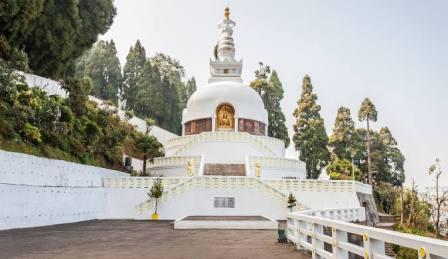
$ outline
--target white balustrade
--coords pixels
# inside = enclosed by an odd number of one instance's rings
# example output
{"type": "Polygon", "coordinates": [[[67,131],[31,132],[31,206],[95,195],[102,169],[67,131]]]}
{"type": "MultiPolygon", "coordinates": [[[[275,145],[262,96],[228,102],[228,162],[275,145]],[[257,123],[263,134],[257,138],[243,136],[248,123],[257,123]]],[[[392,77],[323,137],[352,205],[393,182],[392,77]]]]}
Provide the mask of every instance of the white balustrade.
{"type": "Polygon", "coordinates": [[[303,162],[296,159],[279,158],[275,157],[264,157],[254,156],[250,156],[248,157],[249,167],[254,168],[256,163],[257,163],[262,167],[286,168],[296,169],[305,167],[305,165],[303,162]]]}
{"type": "Polygon", "coordinates": [[[193,161],[195,168],[198,168],[199,165],[201,160],[201,156],[183,156],[179,157],[162,157],[154,158],[152,162],[149,165],[150,168],[153,167],[178,166],[187,166],[188,161],[193,161]]]}
{"type": "Polygon", "coordinates": [[[307,215],[310,213],[290,213],[287,218],[287,228],[286,232],[288,240],[296,244],[297,249],[311,251],[313,258],[336,258],[340,259],[349,258],[349,253],[357,255],[366,258],[393,258],[386,255],[384,244],[388,243],[406,247],[417,250],[420,258],[430,259],[447,258],[448,254],[448,242],[440,240],[376,228],[345,222],[343,221],[350,221],[350,216],[340,220],[329,219],[322,216],[307,215]],[[349,234],[362,237],[361,245],[359,245],[349,242],[349,234]],[[325,229],[330,230],[326,233],[325,229]]]}
{"type": "MultiPolygon", "coordinates": [[[[151,188],[153,182],[159,177],[103,177],[103,187],[108,188],[151,188]]],[[[181,182],[186,180],[188,177],[160,177],[160,178],[164,187],[168,188],[181,182]]]]}
{"type": "Polygon", "coordinates": [[[263,179],[266,183],[279,190],[286,192],[286,191],[305,192],[359,192],[369,194],[373,193],[370,185],[364,184],[356,181],[346,180],[308,180],[285,179],[263,179]]]}

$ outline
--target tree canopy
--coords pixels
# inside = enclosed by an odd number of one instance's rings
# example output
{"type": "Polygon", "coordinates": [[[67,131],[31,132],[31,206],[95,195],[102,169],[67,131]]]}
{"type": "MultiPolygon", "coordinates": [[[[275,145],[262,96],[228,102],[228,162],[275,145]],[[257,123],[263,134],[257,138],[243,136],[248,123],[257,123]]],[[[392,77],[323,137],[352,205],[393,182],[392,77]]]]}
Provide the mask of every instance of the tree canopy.
{"type": "Polygon", "coordinates": [[[297,120],[293,126],[294,130],[293,142],[294,141],[296,150],[299,151],[299,159],[306,163],[307,178],[315,179],[318,178],[324,167],[328,164],[330,157],[329,152],[327,149],[328,137],[325,130],[324,122],[320,115],[320,111],[321,107],[316,103],[317,95],[313,92],[313,88],[310,77],[306,75],[303,80],[301,97],[298,101],[298,105],[293,114],[297,120]]]}
{"type": "Polygon", "coordinates": [[[118,98],[119,94],[122,90],[123,81],[121,72],[121,68],[114,42],[113,40],[109,41],[102,41],[102,40],[94,44],[93,48],[85,52],[85,54],[80,58],[76,64],[76,72],[75,74],[77,78],[89,77],[92,81],[92,94],[97,97],[107,100],[111,100],[116,106],[118,103],[118,98]]]}
{"type": "Polygon", "coordinates": [[[286,119],[281,109],[280,103],[283,98],[283,93],[284,93],[281,81],[280,80],[276,71],[271,71],[269,66],[264,66],[262,62],[259,63],[260,66],[259,69],[255,71],[255,78],[250,84],[251,87],[258,92],[262,99],[268,114],[268,136],[276,138],[284,141],[285,147],[289,147],[290,141],[285,123],[286,119]]]}
{"type": "Polygon", "coordinates": [[[45,1],[39,0],[23,1],[5,0],[0,5],[0,42],[1,48],[0,57],[9,60],[18,50],[22,50],[28,55],[30,68],[37,74],[53,78],[64,78],[74,73],[74,62],[79,57],[97,41],[97,36],[107,31],[111,25],[116,14],[116,10],[113,4],[113,0],[73,0],[63,1],[51,0],[45,1]]]}

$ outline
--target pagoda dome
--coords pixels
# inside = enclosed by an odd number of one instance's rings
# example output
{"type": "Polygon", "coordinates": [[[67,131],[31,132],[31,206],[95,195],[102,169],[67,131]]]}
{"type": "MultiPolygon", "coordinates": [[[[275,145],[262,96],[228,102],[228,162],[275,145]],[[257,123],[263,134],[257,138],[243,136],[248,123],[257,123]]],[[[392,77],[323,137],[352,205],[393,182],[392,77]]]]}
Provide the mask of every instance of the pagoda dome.
{"type": "Polygon", "coordinates": [[[268,124],[267,113],[262,100],[258,93],[250,87],[240,82],[234,81],[219,81],[210,83],[203,87],[198,88],[196,92],[189,98],[186,108],[183,113],[183,123],[199,119],[214,117],[219,106],[223,104],[227,104],[232,106],[235,112],[235,117],[243,119],[248,119],[261,122],[267,125],[268,124]]]}

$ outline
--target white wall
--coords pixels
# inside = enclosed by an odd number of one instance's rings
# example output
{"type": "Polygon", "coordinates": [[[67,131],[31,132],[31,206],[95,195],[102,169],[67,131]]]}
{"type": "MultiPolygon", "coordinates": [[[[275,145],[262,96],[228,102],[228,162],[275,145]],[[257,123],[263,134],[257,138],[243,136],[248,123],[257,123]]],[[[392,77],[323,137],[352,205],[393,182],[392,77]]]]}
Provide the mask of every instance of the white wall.
{"type": "MultiPolygon", "coordinates": [[[[266,216],[275,219],[285,219],[289,210],[280,201],[265,193],[255,189],[217,189],[196,187],[165,201],[159,203],[158,211],[161,219],[176,219],[191,215],[199,215],[203,216],[218,215],[246,216],[257,215],[266,216]],[[235,208],[214,208],[214,197],[235,197],[235,208]]],[[[152,209],[136,218],[149,219],[153,211],[152,209]]]]}
{"type": "Polygon", "coordinates": [[[104,218],[105,212],[107,193],[102,186],[102,176],[126,176],[127,174],[117,171],[58,160],[44,158],[18,153],[8,152],[0,150],[0,229],[30,227],[75,222],[94,219],[104,218]]]}
{"type": "Polygon", "coordinates": [[[20,185],[0,184],[0,202],[1,206],[0,215],[0,229],[20,228],[41,226],[76,222],[95,219],[104,218],[105,204],[104,200],[106,194],[103,188],[93,187],[54,187],[34,186],[20,185]]]}
{"type": "MultiPolygon", "coordinates": [[[[74,222],[96,219],[111,219],[136,218],[149,219],[152,209],[137,217],[135,209],[138,204],[148,199],[148,189],[142,188],[104,188],[102,184],[102,176],[127,176],[127,174],[116,171],[62,161],[43,158],[17,153],[0,151],[0,229],[31,227],[74,222]]],[[[176,219],[190,215],[258,215],[265,216],[275,219],[285,219],[288,211],[283,203],[269,194],[253,188],[225,188],[219,187],[207,188],[196,186],[192,186],[184,192],[160,202],[158,211],[162,219],[176,219]],[[235,208],[213,208],[213,197],[235,197],[235,208]]],[[[296,192],[294,194],[299,202],[311,209],[338,208],[345,208],[360,207],[355,192],[296,192]]]]}
{"type": "Polygon", "coordinates": [[[9,152],[0,150],[0,184],[6,184],[44,186],[88,187],[102,187],[102,176],[127,176],[123,172],[97,167],[59,160],[51,159],[29,155],[21,153],[9,152]]]}
{"type": "Polygon", "coordinates": [[[326,209],[351,208],[355,208],[360,207],[359,201],[355,192],[318,192],[292,192],[298,201],[303,204],[307,207],[311,209],[326,209]]]}

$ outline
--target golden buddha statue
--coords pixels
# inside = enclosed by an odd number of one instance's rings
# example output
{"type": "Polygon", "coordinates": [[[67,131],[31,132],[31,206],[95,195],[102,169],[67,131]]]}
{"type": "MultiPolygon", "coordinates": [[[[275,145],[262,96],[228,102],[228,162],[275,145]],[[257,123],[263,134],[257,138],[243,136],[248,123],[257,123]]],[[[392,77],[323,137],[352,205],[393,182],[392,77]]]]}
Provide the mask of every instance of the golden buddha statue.
{"type": "Polygon", "coordinates": [[[234,111],[232,107],[229,105],[226,104],[219,106],[217,113],[217,128],[226,129],[233,129],[234,127],[234,111]]]}

